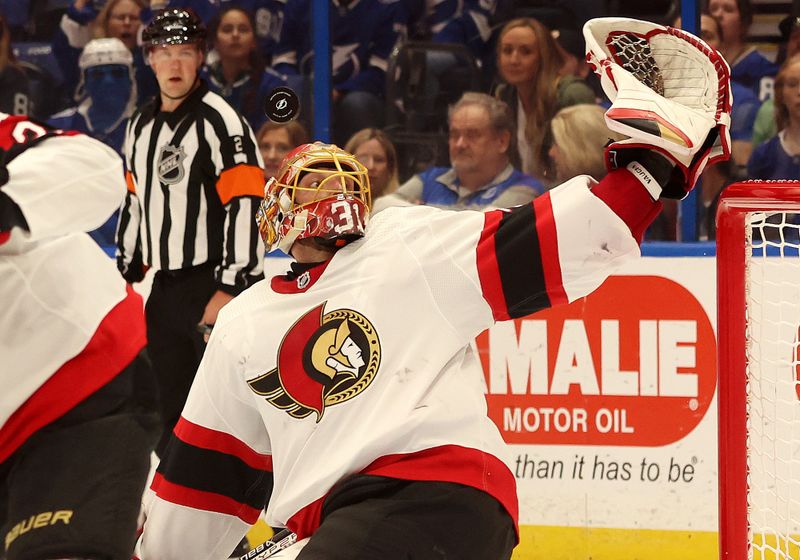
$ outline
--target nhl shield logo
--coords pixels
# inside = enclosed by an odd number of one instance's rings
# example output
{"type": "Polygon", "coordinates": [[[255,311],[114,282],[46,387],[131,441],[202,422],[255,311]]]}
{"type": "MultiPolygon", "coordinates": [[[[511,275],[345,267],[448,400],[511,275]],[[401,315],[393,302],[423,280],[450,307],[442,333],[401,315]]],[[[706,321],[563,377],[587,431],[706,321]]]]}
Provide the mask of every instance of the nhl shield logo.
{"type": "Polygon", "coordinates": [[[184,162],[186,155],[183,146],[164,145],[160,150],[157,162],[157,174],[160,181],[166,184],[177,184],[183,179],[185,174],[184,167],[184,162]]]}
{"type": "Polygon", "coordinates": [[[247,381],[252,391],[266,398],[267,402],[295,418],[304,418],[316,412],[318,423],[321,419],[326,407],[342,403],[357,396],[369,386],[377,373],[381,358],[381,348],[379,338],[372,324],[361,313],[348,309],[338,309],[325,314],[324,303],[304,314],[285,334],[278,350],[277,367],[269,372],[247,381]]]}

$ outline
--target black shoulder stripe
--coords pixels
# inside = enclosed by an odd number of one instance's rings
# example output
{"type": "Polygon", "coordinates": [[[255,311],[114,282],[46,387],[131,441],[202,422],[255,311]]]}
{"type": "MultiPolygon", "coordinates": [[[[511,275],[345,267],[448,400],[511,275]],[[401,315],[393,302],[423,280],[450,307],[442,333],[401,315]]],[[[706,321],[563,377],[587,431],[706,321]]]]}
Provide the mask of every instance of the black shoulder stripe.
{"type": "Polygon", "coordinates": [[[509,315],[513,318],[523,317],[545,308],[550,307],[551,303],[546,291],[539,237],[536,228],[536,216],[533,204],[527,204],[515,208],[503,215],[495,237],[495,250],[501,281],[509,315]]]}
{"type": "Polygon", "coordinates": [[[171,483],[195,490],[217,494],[227,497],[237,502],[259,510],[264,508],[273,488],[273,474],[269,471],[257,469],[248,465],[235,456],[220,452],[201,448],[188,444],[173,436],[157,469],[160,474],[171,483]]]}

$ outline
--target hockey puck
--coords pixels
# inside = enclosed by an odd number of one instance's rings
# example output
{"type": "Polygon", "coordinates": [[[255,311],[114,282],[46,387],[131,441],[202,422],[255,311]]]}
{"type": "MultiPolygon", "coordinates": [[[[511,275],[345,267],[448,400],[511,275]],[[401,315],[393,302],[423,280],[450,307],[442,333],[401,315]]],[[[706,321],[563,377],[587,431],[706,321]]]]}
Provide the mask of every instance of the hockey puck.
{"type": "Polygon", "coordinates": [[[298,116],[300,107],[299,97],[291,88],[285,87],[277,87],[271,91],[266,100],[265,105],[265,113],[273,122],[283,123],[291,121],[298,116]]]}

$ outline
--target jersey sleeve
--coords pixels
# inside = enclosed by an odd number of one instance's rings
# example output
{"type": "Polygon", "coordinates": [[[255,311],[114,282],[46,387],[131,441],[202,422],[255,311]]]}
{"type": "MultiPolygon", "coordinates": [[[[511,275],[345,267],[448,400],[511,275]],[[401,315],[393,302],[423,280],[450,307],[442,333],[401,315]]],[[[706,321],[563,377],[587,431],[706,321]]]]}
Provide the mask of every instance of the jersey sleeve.
{"type": "Polygon", "coordinates": [[[215,134],[211,136],[212,142],[211,149],[218,176],[216,190],[226,213],[224,229],[223,261],[216,273],[218,288],[235,296],[263,276],[263,257],[265,249],[254,218],[264,190],[263,162],[252,130],[243,117],[226,106],[219,111],[223,121],[215,125],[215,134]]]}
{"type": "Polygon", "coordinates": [[[7,165],[9,180],[2,188],[3,192],[20,210],[28,230],[19,234],[33,241],[78,232],[90,231],[102,225],[120,205],[125,191],[121,160],[114,150],[102,143],[84,135],[64,133],[25,119],[13,117],[4,121],[0,134],[9,136],[0,139],[10,159],[7,165]]]}
{"type": "Polygon", "coordinates": [[[141,281],[144,276],[142,256],[141,229],[142,211],[137,189],[136,178],[131,170],[133,169],[131,157],[134,144],[133,133],[138,114],[129,121],[126,130],[124,145],[125,163],[126,167],[125,178],[127,190],[120,211],[119,219],[117,224],[116,239],[117,248],[116,252],[117,266],[125,279],[130,282],[141,281]]]}
{"type": "Polygon", "coordinates": [[[268,433],[254,403],[252,394],[239,376],[237,361],[227,346],[232,336],[226,336],[224,327],[219,327],[212,335],[188,397],[187,402],[155,474],[151,488],[156,495],[145,501],[146,521],[134,555],[141,560],[163,560],[191,558],[195,560],[227,558],[244,536],[249,526],[255,523],[271,495],[273,483],[271,449],[268,433]],[[174,535],[192,535],[191,539],[177,539],[174,535]]]}
{"type": "Polygon", "coordinates": [[[643,232],[660,210],[660,203],[652,201],[644,188],[629,171],[622,169],[609,173],[599,184],[586,176],[577,177],[521,206],[484,212],[452,212],[427,209],[426,231],[406,230],[403,237],[426,275],[442,314],[464,335],[474,335],[497,321],[523,317],[545,308],[574,301],[591,293],[624,263],[640,256],[639,241],[643,232]]]}

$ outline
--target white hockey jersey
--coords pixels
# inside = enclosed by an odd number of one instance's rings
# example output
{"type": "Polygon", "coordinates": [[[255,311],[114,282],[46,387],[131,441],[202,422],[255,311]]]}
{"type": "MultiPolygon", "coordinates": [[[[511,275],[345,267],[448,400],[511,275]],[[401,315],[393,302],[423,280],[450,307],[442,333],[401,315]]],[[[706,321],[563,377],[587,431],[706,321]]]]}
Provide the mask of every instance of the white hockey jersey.
{"type": "Polygon", "coordinates": [[[239,296],[221,312],[173,438],[152,485],[156,495],[147,506],[145,529],[136,549],[140,560],[201,559],[226,558],[265,505],[269,524],[289,526],[301,538],[311,535],[320,523],[322,502],[337,482],[356,472],[412,480],[448,481],[475,487],[497,498],[516,522],[518,509],[514,476],[504,460],[505,444],[487,412],[481,366],[471,346],[473,339],[497,320],[523,316],[554,304],[576,300],[598,287],[621,263],[640,254],[632,230],[639,235],[659,209],[629,172],[620,169],[598,185],[587,177],[578,177],[522,207],[488,212],[450,212],[428,207],[391,208],[372,218],[365,237],[339,250],[332,259],[297,276],[288,275],[260,282],[239,296]]]}
{"type": "Polygon", "coordinates": [[[121,158],[110,148],[92,138],[51,129],[28,119],[0,114],[0,154],[7,163],[9,182],[0,186],[0,192],[18,207],[27,225],[0,232],[0,299],[3,303],[0,324],[0,463],[37,430],[65,413],[121,371],[143,347],[145,341],[141,298],[129,291],[112,261],[84,232],[98,227],[118,208],[126,192],[121,158]]]}

